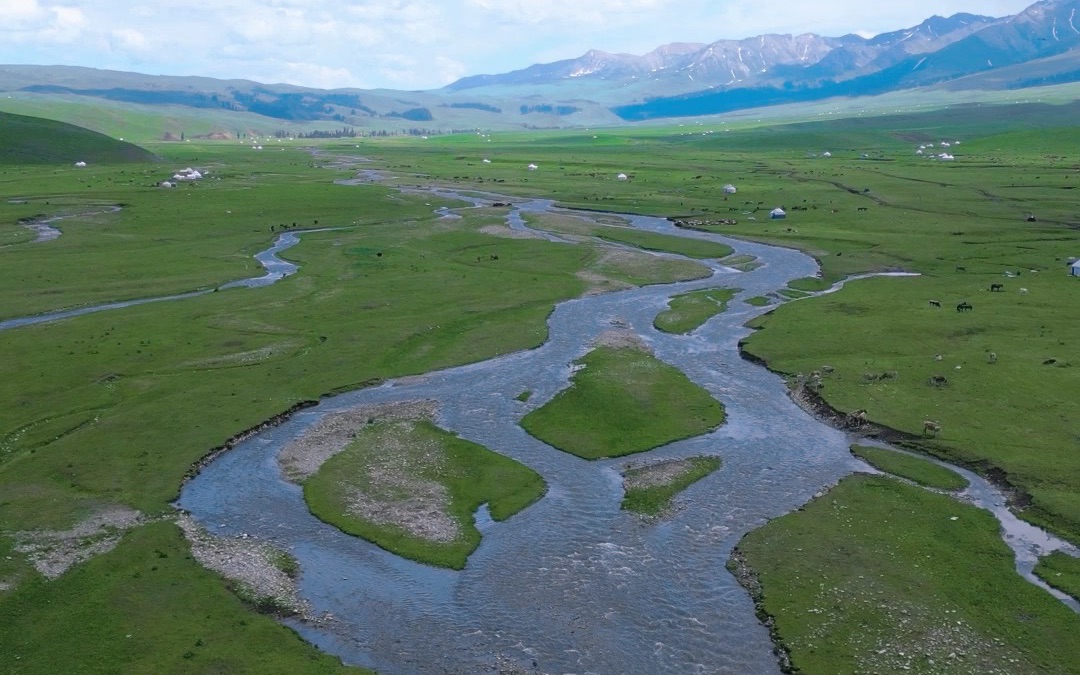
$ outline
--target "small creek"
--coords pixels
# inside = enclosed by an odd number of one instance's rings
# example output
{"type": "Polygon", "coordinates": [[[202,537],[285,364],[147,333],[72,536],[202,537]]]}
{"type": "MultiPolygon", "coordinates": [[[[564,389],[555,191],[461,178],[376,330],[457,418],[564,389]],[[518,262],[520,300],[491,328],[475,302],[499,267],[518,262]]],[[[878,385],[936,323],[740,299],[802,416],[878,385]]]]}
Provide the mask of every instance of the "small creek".
{"type": "MultiPolygon", "coordinates": [[[[736,343],[750,332],[743,323],[768,309],[749,306],[743,300],[782,289],[789,280],[817,274],[816,261],[796,251],[680,229],[660,218],[625,216],[634,227],[655,232],[723,242],[765,264],[746,274],[714,263],[710,279],[639,288],[562,302],[549,317],[549,339],[539,348],[327,398],[222,454],[184,487],[177,504],[215,534],[258,536],[292,552],[301,563],[300,591],[317,612],[333,616],[326,624],[289,623],[303,636],[324,650],[387,675],[430,673],[467,675],[492,669],[496,654],[548,673],[778,674],[769,635],[756,618],[750,597],[724,568],[731,550],[743,534],[797,508],[845,476],[869,468],[847,451],[854,438],[814,419],[789,398],[783,379],[740,358],[736,343]],[[452,572],[410,562],[316,520],[307,510],[299,487],[283,480],[275,458],[282,447],[328,413],[358,405],[417,399],[439,401],[439,425],[528,465],[542,474],[550,489],[542,500],[502,524],[481,517],[483,541],[463,572],[452,572]],[[710,434],[674,443],[633,459],[715,454],[723,457],[722,469],[690,487],[682,496],[682,507],[661,522],[646,522],[620,511],[622,459],[588,462],[556,450],[524,433],[517,421],[568,385],[572,362],[587,352],[595,337],[617,324],[634,330],[661,359],[675,366],[725,404],[728,422],[710,434]],[[689,335],[668,335],[653,329],[652,320],[672,295],[717,285],[742,288],[725,312],[689,335]],[[533,392],[526,404],[514,399],[524,390],[533,392]]],[[[1023,560],[1067,545],[1032,527],[1007,521],[1008,511],[999,507],[1006,539],[1023,560]]],[[[963,472],[973,482],[965,497],[989,508],[1003,503],[999,492],[979,477],[963,472]]],[[[527,229],[520,213],[554,210],[550,200],[517,202],[507,224],[514,229],[527,229]]],[[[432,193],[482,206],[491,200],[432,189],[432,193]]]]}
{"type": "MultiPolygon", "coordinates": [[[[271,247],[258,253],[254,257],[266,272],[260,276],[237,280],[223,284],[216,288],[203,289],[177,294],[112,302],[9,319],[0,321],[0,331],[41,323],[49,322],[104,311],[118,309],[152,303],[197,297],[220,290],[239,287],[252,288],[267,286],[295,273],[299,269],[297,265],[280,258],[278,254],[299,243],[299,235],[308,232],[328,231],[342,228],[321,228],[283,232],[277,237],[271,247]]],[[[83,216],[88,214],[77,214],[72,216],[55,217],[43,222],[53,223],[59,220],[83,216]]],[[[57,234],[46,239],[54,239],[60,234],[60,230],[54,230],[57,234]]]]}

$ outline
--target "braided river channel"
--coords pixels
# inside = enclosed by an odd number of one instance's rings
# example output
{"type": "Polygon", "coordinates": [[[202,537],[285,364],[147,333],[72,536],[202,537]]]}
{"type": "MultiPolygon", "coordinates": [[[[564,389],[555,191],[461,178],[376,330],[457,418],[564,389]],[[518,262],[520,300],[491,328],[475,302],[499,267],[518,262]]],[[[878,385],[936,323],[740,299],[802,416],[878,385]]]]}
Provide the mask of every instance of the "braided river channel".
{"type": "MultiPolygon", "coordinates": [[[[724,566],[742,535],[803,504],[851,472],[871,470],[849,453],[850,436],[812,418],[790,399],[782,378],[739,357],[737,344],[749,331],[744,322],[769,308],[753,307],[743,300],[781,290],[789,280],[817,274],[817,262],[800,252],[679,229],[659,218],[625,216],[635,228],[679,236],[721,241],[764,264],[745,273],[712,262],[713,276],[695,281],[630,289],[562,302],[549,316],[549,339],[539,348],[330,397],[222,453],[185,486],[177,504],[215,535],[256,537],[291,552],[301,564],[300,591],[316,613],[333,617],[323,622],[289,621],[291,626],[319,648],[387,675],[492,673],[507,662],[526,672],[597,674],[774,674],[780,671],[767,630],[756,619],[751,598],[724,566]],[[549,485],[543,499],[502,523],[494,523],[483,508],[475,516],[484,539],[461,572],[410,562],[320,521],[309,513],[298,486],[283,479],[276,458],[282,447],[327,414],[356,406],[419,399],[438,401],[438,425],[534,468],[549,485]],[[721,469],[686,490],[669,516],[653,522],[621,511],[621,470],[631,459],[584,461],[538,441],[517,426],[521,417],[569,385],[573,362],[589,351],[599,334],[615,326],[631,329],[646,342],[658,358],[677,367],[726,406],[727,420],[717,431],[632,457],[634,462],[706,454],[722,457],[721,469]],[[719,285],[742,289],[725,312],[686,336],[660,333],[651,324],[673,295],[719,285]],[[534,392],[526,403],[514,399],[524,390],[534,392]]],[[[1068,546],[1013,518],[1002,531],[1018,553],[1018,568],[1028,576],[1037,553],[1068,546]]],[[[549,200],[516,204],[507,223],[514,229],[526,228],[520,213],[551,211],[588,217],[587,213],[554,208],[549,200]]],[[[970,497],[1010,519],[996,490],[964,471],[974,481],[970,497]]],[[[493,199],[434,191],[480,205],[493,199]]]]}

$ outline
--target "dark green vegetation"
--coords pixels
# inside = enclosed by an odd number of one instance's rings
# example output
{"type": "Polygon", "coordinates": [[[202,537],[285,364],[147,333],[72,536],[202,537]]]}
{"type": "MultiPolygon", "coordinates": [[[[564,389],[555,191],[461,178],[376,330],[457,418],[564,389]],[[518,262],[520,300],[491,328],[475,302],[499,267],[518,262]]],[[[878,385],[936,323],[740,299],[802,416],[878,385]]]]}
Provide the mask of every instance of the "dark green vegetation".
{"type": "Polygon", "coordinates": [[[675,496],[694,483],[719,469],[722,461],[717,457],[695,457],[682,460],[671,460],[661,463],[632,468],[623,472],[625,494],[621,505],[623,509],[646,515],[657,515],[666,510],[675,496]]]}
{"type": "Polygon", "coordinates": [[[293,672],[316,673],[357,673],[365,671],[341,667],[339,660],[322,654],[272,618],[254,612],[227,589],[219,577],[195,563],[181,531],[171,523],[159,522],[142,527],[126,535],[117,549],[77,567],[54,582],[38,577],[30,578],[0,598],[0,671],[7,673],[186,673],[293,672]]]}
{"type": "Polygon", "coordinates": [[[480,505],[487,503],[493,520],[502,521],[539,499],[546,489],[542,478],[536,472],[515,461],[449,433],[427,422],[378,422],[361,429],[346,449],[325,462],[317,473],[304,481],[304,496],[313,514],[346,532],[368,540],[392,552],[425,563],[457,569],[464,568],[469,554],[479,545],[481,537],[472,517],[480,505]],[[437,512],[444,517],[416,516],[418,508],[423,513],[437,512]]]}
{"type": "Polygon", "coordinates": [[[762,296],[755,296],[748,298],[744,301],[750,305],[759,307],[764,306],[771,304],[771,302],[769,298],[762,296]]]}
{"type": "Polygon", "coordinates": [[[1052,586],[1070,595],[1075,598],[1080,599],[1080,559],[1061,552],[1056,551],[1040,559],[1034,570],[1035,574],[1052,586]]]}
{"type": "Polygon", "coordinates": [[[699,435],[720,425],[724,418],[722,405],[675,368],[636,348],[597,347],[578,362],[584,368],[573,375],[571,385],[542,407],[531,412],[522,419],[521,426],[532,435],[557,448],[586,459],[621,456],[641,452],[678,440],[699,435]]]}
{"type": "Polygon", "coordinates": [[[657,315],[653,324],[659,330],[670,333],[688,333],[702,325],[710,318],[725,311],[729,300],[735,295],[738,289],[708,289],[675,296],[668,303],[669,309],[657,315]]]}
{"type": "Polygon", "coordinates": [[[852,445],[850,452],[879,470],[914,482],[927,487],[953,491],[965,488],[968,484],[967,480],[955,472],[927,460],[898,452],[870,446],[852,445]]]}
{"type": "Polygon", "coordinates": [[[746,536],[737,547],[760,581],[759,607],[775,618],[775,629],[799,673],[836,675],[867,672],[1004,673],[1009,675],[1080,672],[1074,648],[1080,641],[1080,616],[1015,573],[1013,552],[1002,542],[999,523],[988,512],[892,479],[862,475],[845,479],[826,495],[746,536]]]}
{"type": "Polygon", "coordinates": [[[140,162],[148,162],[153,159],[152,155],[142,148],[87,129],[57,121],[0,112],[0,165],[23,165],[85,162],[89,165],[140,162]]]}

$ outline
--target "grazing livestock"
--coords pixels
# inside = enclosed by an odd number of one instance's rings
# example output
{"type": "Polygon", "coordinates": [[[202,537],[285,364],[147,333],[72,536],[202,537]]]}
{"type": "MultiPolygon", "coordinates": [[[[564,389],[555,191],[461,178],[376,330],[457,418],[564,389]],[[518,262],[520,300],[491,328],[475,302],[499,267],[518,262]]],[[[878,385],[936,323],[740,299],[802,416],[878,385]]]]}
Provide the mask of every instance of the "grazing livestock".
{"type": "Polygon", "coordinates": [[[958,265],[955,268],[957,272],[964,272],[966,271],[966,267],[958,265]]]}
{"type": "Polygon", "coordinates": [[[1004,284],[997,283],[993,283],[990,287],[990,291],[993,292],[998,292],[1003,291],[1004,286],[1002,285],[1004,284]]]}
{"type": "Polygon", "coordinates": [[[969,311],[973,309],[973,305],[965,301],[960,303],[956,306],[956,310],[959,312],[969,311]]]}
{"type": "Polygon", "coordinates": [[[930,420],[924,420],[923,425],[923,431],[924,435],[936,435],[941,432],[941,428],[940,424],[934,421],[930,420]]]}
{"type": "Polygon", "coordinates": [[[929,305],[933,307],[941,308],[941,302],[937,300],[932,299],[930,300],[929,301],[929,305]]]}
{"type": "Polygon", "coordinates": [[[948,385],[948,381],[947,378],[941,375],[932,375],[928,380],[928,385],[935,387],[943,387],[948,385]]]}
{"type": "Polygon", "coordinates": [[[867,412],[864,408],[859,410],[856,410],[846,415],[844,420],[843,427],[846,429],[857,429],[867,424],[867,412]]]}
{"type": "Polygon", "coordinates": [[[993,364],[997,362],[997,356],[995,352],[989,352],[987,356],[988,363],[989,363],[993,364]]]}
{"type": "Polygon", "coordinates": [[[1024,287],[1019,288],[1019,292],[1021,295],[1025,295],[1028,293],[1028,289],[1024,287]]]}

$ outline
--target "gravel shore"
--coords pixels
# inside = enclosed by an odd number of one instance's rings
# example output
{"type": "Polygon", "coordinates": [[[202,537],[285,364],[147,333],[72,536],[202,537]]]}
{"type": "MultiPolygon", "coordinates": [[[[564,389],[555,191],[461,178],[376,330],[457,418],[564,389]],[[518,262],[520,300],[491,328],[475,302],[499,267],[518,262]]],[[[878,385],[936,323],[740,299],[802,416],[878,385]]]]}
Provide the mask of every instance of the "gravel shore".
{"type": "Polygon", "coordinates": [[[369,423],[390,421],[419,420],[435,421],[436,402],[428,399],[394,403],[361,406],[327,415],[306,432],[286,445],[279,454],[278,461],[287,480],[299,483],[316,472],[326,460],[345,449],[355,436],[356,432],[369,423]]]}

